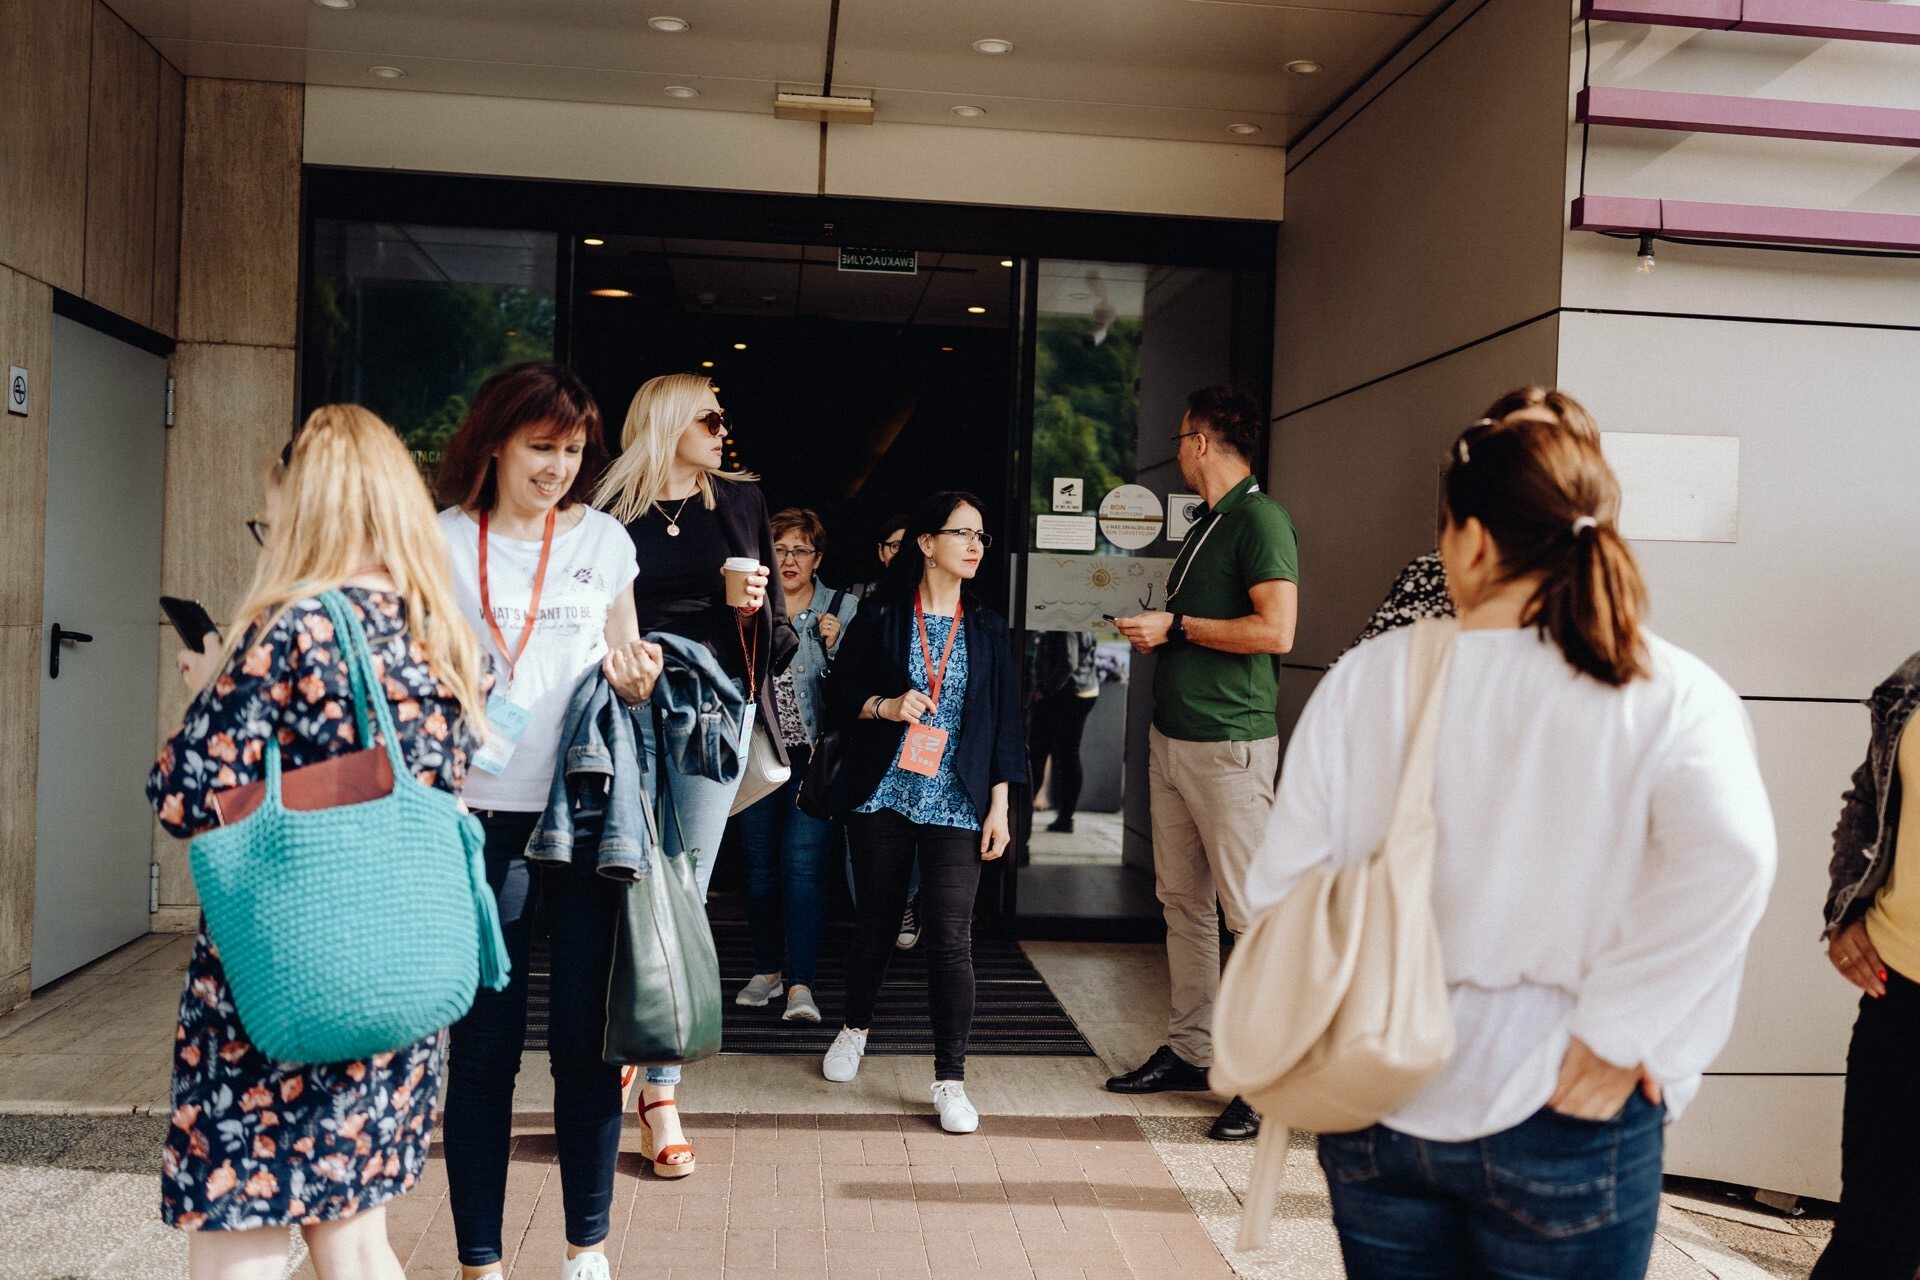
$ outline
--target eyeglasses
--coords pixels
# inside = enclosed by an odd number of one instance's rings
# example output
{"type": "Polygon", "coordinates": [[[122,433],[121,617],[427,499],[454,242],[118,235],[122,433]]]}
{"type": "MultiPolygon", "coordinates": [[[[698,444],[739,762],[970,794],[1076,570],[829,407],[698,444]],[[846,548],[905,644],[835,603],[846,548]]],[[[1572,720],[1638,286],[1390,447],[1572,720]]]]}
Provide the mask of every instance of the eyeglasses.
{"type": "Polygon", "coordinates": [[[711,436],[717,437],[730,432],[730,422],[724,412],[708,410],[696,415],[694,419],[695,423],[704,427],[711,436]]]}
{"type": "Polygon", "coordinates": [[[885,540],[878,543],[879,549],[889,553],[897,553],[903,545],[903,539],[899,538],[889,540],[885,540]]]}
{"type": "Polygon", "coordinates": [[[784,546],[776,544],[772,549],[776,560],[791,559],[797,561],[810,559],[818,554],[816,548],[804,546],[784,546]]]}
{"type": "Polygon", "coordinates": [[[246,528],[258,545],[264,547],[266,540],[266,535],[270,526],[266,522],[256,519],[249,519],[244,522],[246,528]]]}
{"type": "Polygon", "coordinates": [[[1178,447],[1181,441],[1191,436],[1198,436],[1204,434],[1202,431],[1185,431],[1176,433],[1171,436],[1171,441],[1178,447]]]}
{"type": "Polygon", "coordinates": [[[933,531],[937,534],[962,539],[969,546],[978,546],[984,549],[992,545],[992,535],[980,530],[957,528],[946,528],[933,531]]]}

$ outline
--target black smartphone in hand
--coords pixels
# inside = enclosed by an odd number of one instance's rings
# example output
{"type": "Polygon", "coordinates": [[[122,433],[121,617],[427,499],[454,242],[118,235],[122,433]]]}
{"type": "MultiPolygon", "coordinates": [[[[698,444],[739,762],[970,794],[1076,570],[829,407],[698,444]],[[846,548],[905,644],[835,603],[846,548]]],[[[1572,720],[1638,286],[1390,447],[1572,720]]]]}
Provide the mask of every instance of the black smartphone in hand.
{"type": "Polygon", "coordinates": [[[162,595],[159,602],[168,619],[187,647],[196,653],[204,652],[204,640],[208,633],[219,634],[219,629],[203,605],[198,601],[162,595]]]}

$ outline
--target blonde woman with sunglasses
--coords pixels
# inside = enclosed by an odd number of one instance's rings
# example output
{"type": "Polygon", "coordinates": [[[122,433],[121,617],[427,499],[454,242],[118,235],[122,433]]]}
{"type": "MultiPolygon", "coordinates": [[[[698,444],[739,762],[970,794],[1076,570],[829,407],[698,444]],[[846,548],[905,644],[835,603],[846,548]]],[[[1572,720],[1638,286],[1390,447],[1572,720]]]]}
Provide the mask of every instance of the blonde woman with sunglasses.
{"type": "MultiPolygon", "coordinates": [[[[773,697],[773,675],[785,669],[798,645],[780,592],[769,592],[774,543],[765,500],[751,474],[724,471],[729,424],[712,381],[699,374],[675,374],[652,378],[633,396],[622,432],[622,452],[604,475],[593,500],[627,527],[641,568],[634,596],[642,635],[662,631],[706,644],[725,672],[750,696],[750,713],[740,728],[743,748],[756,719],[778,751],[783,741],[773,697]],[[760,565],[747,581],[746,604],[729,605],[721,565],[739,557],[760,565]]],[[[698,882],[704,895],[738,786],[698,777],[667,774],[680,851],[694,855],[698,882]]],[[[673,1101],[681,1070],[676,1066],[647,1068],[640,1109],[654,1171],[664,1177],[686,1176],[694,1170],[695,1154],[683,1136],[673,1101]]]]}

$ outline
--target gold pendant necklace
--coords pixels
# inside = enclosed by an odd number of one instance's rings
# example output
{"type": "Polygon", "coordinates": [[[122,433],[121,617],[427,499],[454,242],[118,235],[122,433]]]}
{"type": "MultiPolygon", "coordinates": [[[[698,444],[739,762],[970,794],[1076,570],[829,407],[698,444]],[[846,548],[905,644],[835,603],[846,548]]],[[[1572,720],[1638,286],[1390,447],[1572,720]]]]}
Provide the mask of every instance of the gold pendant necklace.
{"type": "Polygon", "coordinates": [[[688,503],[694,495],[690,495],[683,499],[673,515],[667,517],[663,506],[661,509],[663,517],[667,519],[669,527],[667,531],[670,537],[679,537],[681,532],[678,521],[679,517],[684,511],[688,503]]]}

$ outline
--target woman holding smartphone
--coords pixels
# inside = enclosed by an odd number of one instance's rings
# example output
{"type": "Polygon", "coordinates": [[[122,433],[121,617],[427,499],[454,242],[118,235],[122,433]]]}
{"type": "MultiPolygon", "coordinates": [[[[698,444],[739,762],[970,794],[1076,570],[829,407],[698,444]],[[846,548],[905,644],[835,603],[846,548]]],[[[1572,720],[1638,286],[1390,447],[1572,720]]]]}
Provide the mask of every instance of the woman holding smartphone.
{"type": "MultiPolygon", "coordinates": [[[[749,698],[749,713],[740,729],[743,756],[756,723],[784,762],[784,748],[773,693],[773,676],[784,670],[798,643],[786,615],[782,593],[768,593],[773,539],[764,497],[750,475],[723,471],[728,423],[711,380],[699,374],[677,374],[651,378],[631,401],[622,435],[623,450],[599,485],[593,501],[623,524],[645,572],[635,585],[638,622],[642,633],[664,632],[703,642],[749,698]],[[759,566],[744,575],[741,604],[729,603],[723,565],[746,560],[759,566]]],[[[704,896],[739,784],[668,772],[673,825],[661,835],[694,857],[699,887],[704,896]]],[[[683,1134],[674,1100],[681,1067],[648,1067],[640,1105],[646,1155],[659,1176],[686,1176],[695,1170],[695,1153],[683,1134]]]]}
{"type": "Polygon", "coordinates": [[[967,590],[990,543],[978,498],[951,490],[931,496],[909,518],[903,547],[848,629],[827,686],[828,724],[847,735],[845,760],[828,796],[828,808],[847,817],[858,900],[857,936],[848,964],[847,1018],[822,1062],[825,1078],[843,1083],[856,1077],[895,940],[916,857],[921,870],[920,907],[927,946],[935,1055],[932,1098],[947,1132],[973,1132],[980,1120],[964,1089],[965,1052],[975,1005],[970,926],[983,862],[1001,858],[1009,843],[1009,789],[1027,779],[1019,678],[1006,622],[967,590]]]}
{"type": "MultiPolygon", "coordinates": [[[[455,793],[465,780],[484,698],[482,661],[454,598],[427,493],[405,447],[390,427],[359,405],[317,409],[269,473],[263,517],[250,522],[263,541],[254,577],[224,646],[214,634],[203,651],[181,650],[177,666],[195,698],[148,779],[147,794],[163,827],[182,839],[218,824],[220,794],[262,779],[267,741],[276,735],[288,771],[358,751],[349,671],[319,595],[340,588],[361,620],[374,661],[382,666],[406,766],[425,783],[455,793]]],[[[276,1280],[285,1273],[289,1226],[300,1227],[320,1280],[398,1280],[403,1271],[387,1241],[384,1205],[415,1187],[426,1168],[446,1040],[443,1031],[399,1050],[352,1062],[300,1065],[270,1061],[252,1045],[203,919],[188,968],[173,1047],[172,1112],[163,1150],[162,1217],[191,1234],[190,1269],[196,1280],[276,1280]]],[[[405,903],[380,904],[371,888],[368,909],[402,911],[405,903]]]]}
{"type": "Polygon", "coordinates": [[[640,639],[632,593],[637,566],[624,530],[584,501],[603,457],[599,411],[585,385],[559,365],[533,362],[504,369],[482,385],[445,451],[437,479],[445,508],[439,519],[461,612],[478,636],[495,675],[487,710],[494,734],[475,758],[464,796],[486,829],[486,863],[511,961],[511,980],[504,992],[483,991],[453,1033],[453,1063],[444,1134],[455,1237],[464,1280],[498,1280],[504,1274],[502,1225],[511,1139],[513,1093],[526,1033],[528,960],[534,919],[543,900],[551,927],[550,1070],[567,1244],[562,1280],[604,1280],[622,1106],[620,1068],[602,1060],[607,985],[623,886],[582,863],[548,867],[528,862],[526,845],[548,801],[568,701],[581,680],[599,669],[629,705],[646,701],[662,665],[659,650],[640,639]]]}

